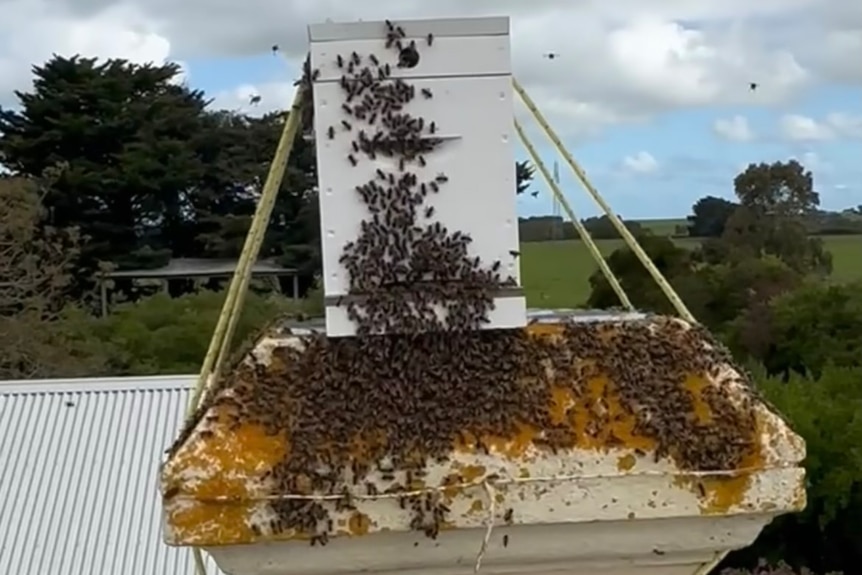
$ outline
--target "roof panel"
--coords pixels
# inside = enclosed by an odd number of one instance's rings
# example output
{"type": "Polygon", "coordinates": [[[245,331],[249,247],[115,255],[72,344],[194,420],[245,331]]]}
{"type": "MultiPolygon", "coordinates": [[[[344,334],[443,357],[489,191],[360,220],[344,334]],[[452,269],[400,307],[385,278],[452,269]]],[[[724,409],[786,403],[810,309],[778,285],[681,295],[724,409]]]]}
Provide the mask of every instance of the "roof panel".
{"type": "MultiPolygon", "coordinates": [[[[161,510],[157,487],[157,472],[164,450],[171,444],[181,424],[195,376],[63,380],[23,382],[0,382],[0,497],[0,572],[21,575],[153,575],[194,575],[194,566],[190,550],[167,547],[161,540],[161,510]]],[[[207,573],[213,575],[221,573],[207,556],[207,573]]]]}

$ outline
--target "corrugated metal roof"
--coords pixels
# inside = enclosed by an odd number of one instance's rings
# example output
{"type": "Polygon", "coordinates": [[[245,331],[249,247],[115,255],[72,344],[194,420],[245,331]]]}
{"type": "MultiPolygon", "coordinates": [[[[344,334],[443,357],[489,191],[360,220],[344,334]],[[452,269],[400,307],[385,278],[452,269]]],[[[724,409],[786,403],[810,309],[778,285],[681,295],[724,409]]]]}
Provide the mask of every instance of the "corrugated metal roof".
{"type": "MultiPolygon", "coordinates": [[[[195,376],[51,380],[20,382],[0,382],[0,575],[195,575],[191,550],[169,547],[162,542],[160,504],[157,487],[158,466],[182,422],[195,376]]],[[[221,573],[206,554],[208,575],[221,573]]]]}

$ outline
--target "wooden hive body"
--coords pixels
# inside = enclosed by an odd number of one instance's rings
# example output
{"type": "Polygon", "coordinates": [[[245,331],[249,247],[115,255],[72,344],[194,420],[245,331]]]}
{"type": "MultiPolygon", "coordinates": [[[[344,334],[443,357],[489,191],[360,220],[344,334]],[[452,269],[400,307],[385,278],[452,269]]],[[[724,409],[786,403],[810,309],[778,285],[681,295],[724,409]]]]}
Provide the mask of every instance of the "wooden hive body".
{"type": "Polygon", "coordinates": [[[708,334],[677,319],[655,316],[574,312],[534,312],[526,329],[461,335],[425,334],[424,353],[402,358],[397,336],[379,336],[379,353],[351,338],[327,339],[316,325],[293,324],[266,331],[215,389],[175,445],[161,473],[167,543],[205,547],[226,573],[271,575],[411,571],[426,573],[461,573],[470,571],[492,524],[481,570],[494,573],[688,574],[719,552],[749,544],[774,516],[804,507],[804,444],[750,388],[749,383],[708,334]],[[496,395],[479,390],[495,377],[505,393],[496,395]],[[467,378],[452,382],[451,363],[467,378]],[[488,358],[464,353],[484,346],[488,358]],[[377,381],[368,381],[368,368],[380,371],[377,381]],[[461,338],[484,338],[481,345],[461,338]]]}

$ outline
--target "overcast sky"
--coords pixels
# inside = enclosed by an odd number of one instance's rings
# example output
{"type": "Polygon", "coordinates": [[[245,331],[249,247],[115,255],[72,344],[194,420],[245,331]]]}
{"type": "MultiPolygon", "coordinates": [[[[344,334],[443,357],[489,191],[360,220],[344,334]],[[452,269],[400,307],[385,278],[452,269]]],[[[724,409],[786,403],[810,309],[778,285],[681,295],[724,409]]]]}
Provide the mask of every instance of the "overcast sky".
{"type": "MultiPolygon", "coordinates": [[[[206,0],[0,0],[0,105],[15,105],[13,90],[30,88],[30,68],[56,53],[183,63],[190,84],[216,97],[216,105],[259,113],[289,103],[298,60],[307,50],[306,24],[325,20],[394,19],[472,15],[509,15],[512,19],[513,66],[516,73],[613,206],[626,217],[682,217],[699,196],[732,194],[731,179],[746,163],[798,158],[814,171],[824,207],[838,209],[862,202],[862,0],[533,0],[348,1],[344,0],[206,0]],[[249,107],[250,95],[261,95],[261,105],[249,107]],[[278,43],[283,57],[273,57],[269,48],[278,43]],[[547,51],[560,54],[553,61],[542,57],[547,51]],[[758,82],[758,90],[749,91],[749,82],[758,82]]],[[[592,215],[596,210],[562,169],[564,186],[580,215],[592,215]]],[[[551,212],[551,201],[543,194],[519,200],[522,215],[551,212]]],[[[555,157],[537,136],[548,162],[555,157]]]]}

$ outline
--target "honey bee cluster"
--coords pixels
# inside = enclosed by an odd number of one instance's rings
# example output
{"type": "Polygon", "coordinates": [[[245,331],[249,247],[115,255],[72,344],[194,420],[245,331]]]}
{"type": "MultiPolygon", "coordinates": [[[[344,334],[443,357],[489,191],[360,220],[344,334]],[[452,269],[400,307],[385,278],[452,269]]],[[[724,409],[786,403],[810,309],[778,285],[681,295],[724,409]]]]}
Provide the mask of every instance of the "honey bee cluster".
{"type": "MultiPolygon", "coordinates": [[[[353,137],[345,160],[355,167],[367,159],[382,160],[372,179],[353,190],[369,211],[357,238],[345,245],[340,262],[349,273],[348,315],[357,324],[357,337],[330,339],[321,334],[302,336],[303,346],[276,346],[270,364],[239,363],[210,393],[193,420],[218,416],[220,426],[258,425],[289,440],[288,455],[260,477],[280,495],[341,495],[336,501],[285,499],[271,502],[272,522],[252,527],[256,534],[277,535],[293,529],[309,535],[312,544],[325,544],[335,531],[331,511],[356,510],[355,494],[402,494],[398,504],[410,515],[410,528],[435,539],[450,510],[433,491],[419,496],[406,493],[423,487],[427,463],[445,460],[456,446],[487,453],[525,429],[535,430],[533,445],[553,452],[603,441],[607,447],[626,445],[612,430],[621,417],[634,423],[630,434],[655,440],[656,458],[669,457],[684,470],[733,470],[758,448],[753,394],[730,399],[725,391],[703,383],[731,360],[711,335],[673,320],[566,322],[556,333],[540,330],[478,330],[493,305],[494,290],[515,280],[500,277],[500,261],[487,266],[467,253],[471,238],[434,220],[434,208],[425,201],[446,189],[447,175],[432,171],[432,153],[442,143],[436,123],[405,111],[414,98],[434,98],[434,94],[392,76],[393,68],[414,66],[419,59],[417,40],[411,40],[400,26],[386,21],[386,46],[396,57],[354,53],[336,56],[344,96],[342,121],[326,130],[325,138],[353,137]],[[561,392],[576,399],[561,417],[556,400],[561,392]]],[[[306,63],[303,83],[308,88],[319,74],[306,63]]],[[[172,449],[179,448],[195,427],[188,426],[172,449]]],[[[431,35],[418,43],[434,44],[431,35]]]]}
{"type": "MultiPolygon", "coordinates": [[[[256,424],[290,439],[289,456],[267,471],[263,479],[275,483],[274,493],[343,495],[337,503],[285,499],[271,504],[277,518],[256,530],[273,535],[294,528],[313,535],[312,543],[325,543],[334,531],[330,511],[355,509],[352,494],[404,493],[421,486],[428,462],[444,461],[456,445],[492,454],[496,442],[517,436],[525,428],[538,430],[532,443],[538,448],[555,452],[602,441],[608,447],[625,447],[626,438],[613,435],[620,418],[632,422],[630,434],[655,440],[656,458],[669,457],[681,469],[702,471],[736,469],[759,449],[753,391],[733,396],[708,383],[695,395],[687,381],[715,374],[730,362],[729,356],[709,334],[671,319],[656,318],[638,321],[570,322],[556,336],[523,330],[455,332],[446,337],[433,332],[376,336],[374,346],[362,344],[363,338],[327,338],[321,334],[308,337],[303,348],[279,346],[269,366],[240,364],[222,384],[233,393],[213,393],[215,405],[223,405],[233,425],[256,424]],[[562,390],[576,399],[561,417],[556,399],[562,390]],[[593,395],[598,381],[606,382],[598,398],[593,395]]],[[[400,505],[412,515],[411,528],[435,538],[449,511],[433,494],[401,497],[400,505]]]]}
{"type": "MultiPolygon", "coordinates": [[[[349,295],[345,302],[349,318],[356,324],[359,336],[391,332],[412,333],[431,330],[473,330],[488,320],[488,312],[493,308],[495,287],[515,284],[514,278],[500,278],[500,261],[486,267],[479,258],[467,255],[471,237],[460,231],[451,231],[435,218],[435,208],[425,201],[442,190],[449,178],[444,174],[422,175],[431,171],[429,156],[441,143],[436,122],[410,114],[406,109],[415,98],[432,99],[434,93],[428,88],[419,89],[400,78],[393,78],[393,69],[414,67],[419,59],[417,40],[408,40],[404,28],[387,21],[385,48],[394,51],[395,59],[361,54],[336,55],[336,64],[343,73],[339,82],[346,98],[341,107],[345,117],[339,125],[328,127],[326,137],[336,139],[347,133],[353,136],[346,159],[355,168],[365,157],[391,169],[378,168],[372,179],[355,187],[355,192],[368,210],[370,216],[362,221],[359,236],[344,246],[340,262],[349,274],[349,295]]],[[[433,36],[429,35],[422,43],[433,45],[433,36]]]]}

